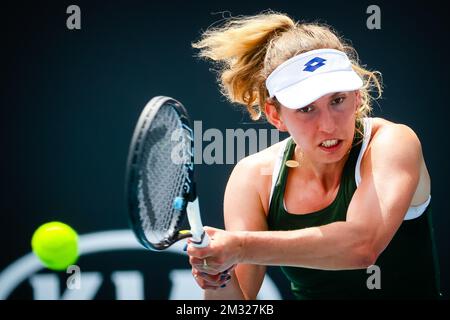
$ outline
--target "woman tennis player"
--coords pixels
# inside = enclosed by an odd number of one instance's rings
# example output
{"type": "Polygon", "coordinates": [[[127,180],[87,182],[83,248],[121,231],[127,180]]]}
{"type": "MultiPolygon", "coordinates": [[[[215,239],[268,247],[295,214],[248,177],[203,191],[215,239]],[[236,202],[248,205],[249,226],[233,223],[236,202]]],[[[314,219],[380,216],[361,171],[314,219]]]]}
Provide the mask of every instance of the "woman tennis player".
{"type": "Polygon", "coordinates": [[[312,23],[297,23],[284,14],[268,12],[257,15],[230,20],[222,26],[207,30],[194,47],[200,49],[200,55],[218,63],[222,92],[233,102],[244,105],[254,120],[262,115],[279,130],[289,133],[289,138],[242,160],[235,166],[226,188],[224,203],[225,230],[206,228],[212,242],[205,248],[188,247],[193,276],[205,292],[205,299],[256,299],[268,265],[280,266],[290,282],[293,294],[300,299],[349,298],[437,298],[439,294],[439,276],[431,222],[430,178],[425,163],[419,139],[410,127],[380,118],[370,118],[372,91],[382,92],[379,73],[367,70],[359,64],[355,50],[327,25],[312,23]],[[367,268],[373,265],[378,266],[368,273],[367,268]],[[375,272],[373,280],[368,278],[375,272]]]}

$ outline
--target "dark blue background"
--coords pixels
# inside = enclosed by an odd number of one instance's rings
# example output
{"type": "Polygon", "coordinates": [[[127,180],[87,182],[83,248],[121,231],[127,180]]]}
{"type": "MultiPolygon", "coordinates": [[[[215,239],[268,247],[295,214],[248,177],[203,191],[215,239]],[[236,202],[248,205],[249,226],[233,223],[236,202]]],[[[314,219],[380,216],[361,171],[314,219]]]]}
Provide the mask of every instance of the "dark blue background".
{"type": "MultiPolygon", "coordinates": [[[[1,107],[0,126],[1,164],[0,239],[1,243],[0,270],[30,250],[29,242],[33,231],[41,223],[52,220],[64,221],[83,233],[128,227],[123,194],[124,171],[128,147],[135,121],[146,102],[155,95],[167,95],[177,98],[185,104],[194,120],[202,120],[204,129],[217,128],[224,132],[226,128],[271,128],[263,124],[247,124],[248,118],[235,106],[231,105],[220,95],[209,65],[195,58],[190,43],[198,39],[201,31],[222,17],[221,11],[229,11],[233,16],[253,14],[269,8],[287,13],[296,19],[325,22],[333,26],[354,44],[363,63],[383,73],[385,86],[383,98],[374,108],[375,115],[411,126],[420,137],[431,177],[435,228],[441,264],[442,284],[445,293],[450,290],[448,271],[450,264],[448,231],[450,227],[447,193],[449,177],[447,151],[449,69],[445,45],[448,40],[448,19],[439,2],[377,2],[381,9],[382,30],[366,29],[366,9],[373,2],[293,1],[102,1],[17,2],[14,7],[3,4],[1,19],[1,107]],[[66,28],[66,8],[71,4],[80,5],[82,15],[82,30],[70,31],[66,28]]],[[[223,227],[222,200],[227,179],[232,169],[231,165],[198,165],[197,170],[199,192],[205,224],[223,227]]],[[[270,271],[285,285],[277,271],[270,271]]]]}

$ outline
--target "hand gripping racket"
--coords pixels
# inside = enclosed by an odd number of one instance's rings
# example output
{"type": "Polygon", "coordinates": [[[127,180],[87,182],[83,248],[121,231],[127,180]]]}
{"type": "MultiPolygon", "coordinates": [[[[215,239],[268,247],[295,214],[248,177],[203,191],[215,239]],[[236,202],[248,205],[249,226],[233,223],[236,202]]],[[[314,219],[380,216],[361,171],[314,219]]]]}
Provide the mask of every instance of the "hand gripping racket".
{"type": "Polygon", "coordinates": [[[192,245],[199,247],[206,247],[209,243],[209,238],[203,229],[194,179],[194,145],[193,132],[187,111],[181,103],[169,97],[159,96],[150,100],[143,110],[136,125],[130,146],[127,163],[126,176],[126,193],[129,215],[132,228],[139,242],[145,247],[152,250],[163,250],[180,240],[192,236],[192,245]],[[187,213],[191,230],[181,230],[181,224],[187,213]]]}

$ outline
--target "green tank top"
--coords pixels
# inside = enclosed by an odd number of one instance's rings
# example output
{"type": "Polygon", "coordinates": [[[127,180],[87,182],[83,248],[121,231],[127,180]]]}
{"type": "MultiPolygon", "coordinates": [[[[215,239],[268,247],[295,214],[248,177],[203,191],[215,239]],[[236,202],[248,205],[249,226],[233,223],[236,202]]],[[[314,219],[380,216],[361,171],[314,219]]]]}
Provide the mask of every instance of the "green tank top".
{"type": "MultiPolygon", "coordinates": [[[[368,289],[367,280],[373,275],[373,271],[369,273],[367,269],[333,271],[296,267],[280,267],[290,282],[293,294],[299,299],[329,299],[402,298],[440,298],[439,287],[439,273],[437,257],[434,244],[431,217],[431,202],[425,211],[417,219],[405,220],[388,246],[378,258],[375,265],[379,267],[381,289],[368,289]]],[[[290,138],[287,142],[279,174],[272,195],[268,217],[268,224],[269,230],[293,230],[324,225],[338,221],[345,221],[348,207],[356,188],[355,175],[355,168],[362,143],[362,136],[357,136],[344,167],[338,192],[333,202],[325,208],[315,212],[299,215],[291,214],[284,209],[284,196],[287,177],[289,169],[284,163],[292,157],[295,147],[295,142],[290,138]]]]}

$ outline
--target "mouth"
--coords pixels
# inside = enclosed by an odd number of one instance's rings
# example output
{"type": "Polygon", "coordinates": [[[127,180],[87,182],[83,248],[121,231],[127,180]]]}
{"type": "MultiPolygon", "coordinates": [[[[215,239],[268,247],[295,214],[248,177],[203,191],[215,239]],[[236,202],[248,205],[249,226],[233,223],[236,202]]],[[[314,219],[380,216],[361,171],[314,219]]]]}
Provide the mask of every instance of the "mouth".
{"type": "Polygon", "coordinates": [[[342,141],[344,140],[336,139],[327,139],[329,140],[325,140],[320,144],[319,145],[320,148],[325,151],[330,152],[337,150],[342,144],[342,141]]]}

